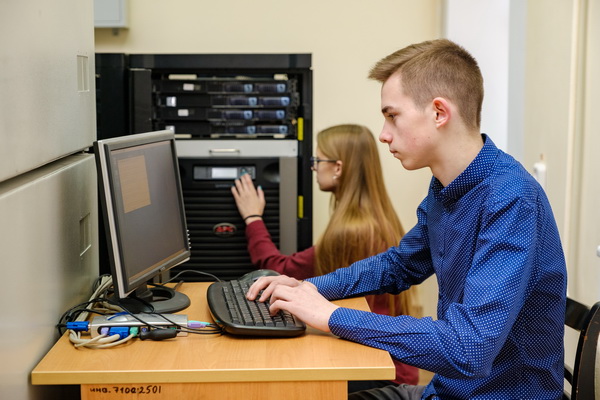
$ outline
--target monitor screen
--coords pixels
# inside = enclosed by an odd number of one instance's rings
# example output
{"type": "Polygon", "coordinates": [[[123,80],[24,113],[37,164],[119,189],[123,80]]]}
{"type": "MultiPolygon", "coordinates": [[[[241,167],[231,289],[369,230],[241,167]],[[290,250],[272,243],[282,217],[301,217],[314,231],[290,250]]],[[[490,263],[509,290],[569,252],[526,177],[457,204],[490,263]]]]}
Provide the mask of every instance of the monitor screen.
{"type": "Polygon", "coordinates": [[[95,141],[94,148],[99,180],[101,203],[105,226],[114,290],[120,304],[130,312],[152,311],[148,304],[152,305],[155,312],[173,312],[189,306],[189,298],[169,288],[148,286],[149,282],[157,275],[189,259],[190,251],[174,136],[171,131],[157,131],[95,141]]]}

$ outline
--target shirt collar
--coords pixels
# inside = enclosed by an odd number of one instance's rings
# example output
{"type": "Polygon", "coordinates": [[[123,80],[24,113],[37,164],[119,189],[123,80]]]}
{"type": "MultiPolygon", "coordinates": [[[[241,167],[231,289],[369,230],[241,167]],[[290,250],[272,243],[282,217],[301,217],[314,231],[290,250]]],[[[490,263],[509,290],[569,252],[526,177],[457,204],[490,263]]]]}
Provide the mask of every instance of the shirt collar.
{"type": "Polygon", "coordinates": [[[490,138],[486,134],[482,134],[484,145],[478,154],[468,167],[446,187],[443,187],[437,178],[433,177],[431,186],[436,200],[441,201],[446,207],[460,199],[461,197],[483,181],[489,174],[491,170],[498,153],[498,149],[490,138]]]}

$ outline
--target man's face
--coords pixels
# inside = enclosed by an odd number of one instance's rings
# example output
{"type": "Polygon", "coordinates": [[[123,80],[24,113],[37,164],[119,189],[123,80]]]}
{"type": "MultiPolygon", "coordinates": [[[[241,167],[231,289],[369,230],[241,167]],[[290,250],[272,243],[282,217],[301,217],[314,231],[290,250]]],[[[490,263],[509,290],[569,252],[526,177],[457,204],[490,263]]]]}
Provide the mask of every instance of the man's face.
{"type": "Polygon", "coordinates": [[[380,141],[388,144],[390,151],[394,157],[400,160],[404,168],[408,170],[414,170],[431,165],[431,161],[434,154],[435,126],[435,114],[430,106],[426,106],[423,110],[417,108],[412,99],[403,92],[400,75],[396,72],[383,84],[381,92],[381,108],[385,121],[379,137],[380,141]]]}

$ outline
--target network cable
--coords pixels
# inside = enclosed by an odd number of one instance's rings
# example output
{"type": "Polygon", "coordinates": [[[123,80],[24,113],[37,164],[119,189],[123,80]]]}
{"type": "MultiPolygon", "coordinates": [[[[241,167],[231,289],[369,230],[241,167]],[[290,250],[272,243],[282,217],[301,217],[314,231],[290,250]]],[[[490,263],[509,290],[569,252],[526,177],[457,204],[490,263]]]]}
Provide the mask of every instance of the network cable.
{"type": "Polygon", "coordinates": [[[181,319],[181,315],[153,313],[133,314],[104,296],[112,285],[112,279],[108,274],[99,277],[93,286],[94,290],[89,300],[70,309],[62,315],[57,326],[60,336],[63,332],[61,327],[69,331],[69,339],[77,348],[82,347],[97,349],[113,347],[127,342],[136,337],[142,340],[162,340],[175,337],[179,334],[221,334],[222,330],[219,326],[212,323],[185,319],[185,324],[181,319]],[[98,315],[92,320],[109,321],[100,327],[94,326],[94,331],[90,333],[89,313],[98,315]],[[114,318],[125,315],[128,322],[118,324],[114,318]],[[83,338],[83,334],[91,334],[91,338],[83,338]],[[172,320],[177,318],[179,322],[172,320]]]}

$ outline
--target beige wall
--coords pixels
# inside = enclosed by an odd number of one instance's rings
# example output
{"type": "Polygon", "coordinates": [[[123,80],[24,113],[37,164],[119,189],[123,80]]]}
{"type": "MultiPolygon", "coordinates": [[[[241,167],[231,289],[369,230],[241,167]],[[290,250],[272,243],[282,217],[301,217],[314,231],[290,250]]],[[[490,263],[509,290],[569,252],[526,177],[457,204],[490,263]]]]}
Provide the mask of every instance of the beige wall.
{"type": "MultiPolygon", "coordinates": [[[[314,133],[333,124],[352,122],[366,124],[377,136],[383,121],[379,111],[379,84],[366,78],[369,69],[378,59],[408,44],[437,37],[439,33],[439,1],[386,0],[375,3],[358,1],[331,1],[309,0],[298,2],[276,0],[259,0],[248,2],[229,0],[214,2],[191,0],[154,1],[150,0],[130,0],[130,22],[128,30],[121,30],[116,37],[111,29],[96,29],[96,52],[152,53],[312,53],[314,77],[314,133]]],[[[387,186],[396,208],[407,229],[416,223],[415,208],[425,194],[430,175],[429,171],[407,172],[389,153],[385,145],[380,148],[387,186]]],[[[319,191],[315,184],[314,189],[314,238],[319,236],[329,218],[329,196],[319,191]]]]}
{"type": "MultiPolygon", "coordinates": [[[[250,2],[227,0],[212,2],[193,0],[174,0],[166,2],[150,0],[129,0],[129,30],[120,30],[117,36],[111,29],[96,29],[96,52],[160,53],[311,53],[313,69],[313,135],[322,129],[335,124],[352,122],[367,125],[377,137],[382,124],[379,95],[380,84],[366,78],[369,70],[376,61],[394,51],[412,43],[440,37],[441,0],[387,0],[374,2],[333,0],[329,1],[307,0],[298,2],[275,0],[258,0],[250,2]]],[[[407,172],[390,154],[386,145],[380,144],[380,151],[386,184],[396,210],[406,230],[416,223],[416,208],[426,193],[431,174],[429,170],[407,172]]],[[[329,195],[319,191],[318,186],[313,184],[313,231],[315,240],[320,236],[329,218],[329,195]]],[[[433,278],[427,281],[421,293],[425,313],[434,316],[438,290],[433,278]]]]}

